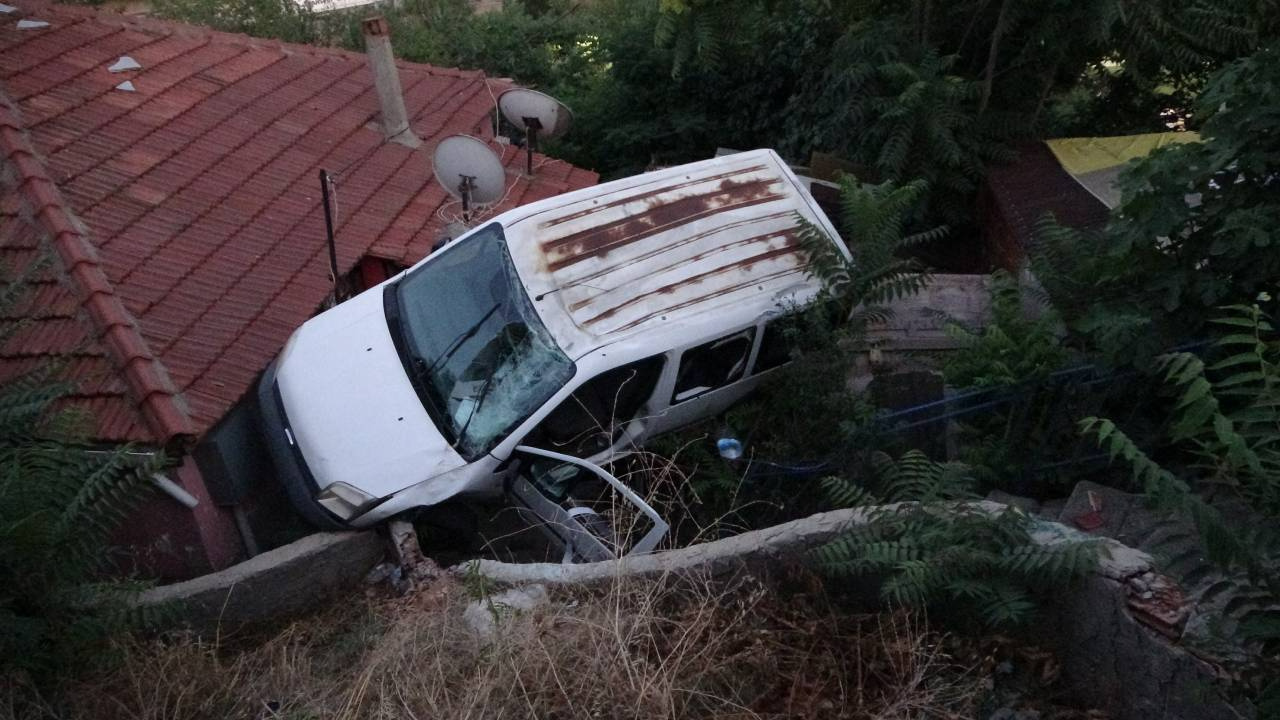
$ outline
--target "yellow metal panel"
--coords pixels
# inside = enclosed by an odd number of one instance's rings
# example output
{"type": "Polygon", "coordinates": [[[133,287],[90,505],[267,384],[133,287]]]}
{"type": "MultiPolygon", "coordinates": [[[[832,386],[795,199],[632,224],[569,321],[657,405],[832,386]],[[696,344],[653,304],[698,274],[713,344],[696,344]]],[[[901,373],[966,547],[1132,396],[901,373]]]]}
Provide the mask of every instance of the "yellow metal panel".
{"type": "Polygon", "coordinates": [[[1198,132],[1168,132],[1125,136],[1068,138],[1045,141],[1066,172],[1076,176],[1124,164],[1131,160],[1147,156],[1156,149],[1168,145],[1199,141],[1198,132]]]}

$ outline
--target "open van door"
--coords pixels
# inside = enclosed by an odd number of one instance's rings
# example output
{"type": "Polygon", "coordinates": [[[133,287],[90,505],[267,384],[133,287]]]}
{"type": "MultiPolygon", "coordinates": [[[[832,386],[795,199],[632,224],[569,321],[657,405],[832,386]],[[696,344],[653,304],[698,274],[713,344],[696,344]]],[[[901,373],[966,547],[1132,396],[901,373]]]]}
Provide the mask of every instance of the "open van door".
{"type": "Polygon", "coordinates": [[[522,445],[516,447],[514,457],[520,464],[508,485],[508,492],[522,516],[542,529],[550,538],[564,549],[564,562],[593,562],[652,552],[668,532],[669,526],[653,508],[622,482],[601,467],[579,458],[552,451],[522,445]]]}

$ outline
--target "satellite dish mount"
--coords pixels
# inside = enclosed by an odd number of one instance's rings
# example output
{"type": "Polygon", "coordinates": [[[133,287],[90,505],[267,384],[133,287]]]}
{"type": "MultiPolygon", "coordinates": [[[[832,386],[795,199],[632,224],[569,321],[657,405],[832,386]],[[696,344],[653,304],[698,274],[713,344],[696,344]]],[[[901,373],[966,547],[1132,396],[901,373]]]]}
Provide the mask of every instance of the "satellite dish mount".
{"type": "Polygon", "coordinates": [[[509,123],[525,133],[526,165],[526,176],[534,176],[533,155],[537,149],[539,140],[555,139],[566,133],[572,122],[572,113],[569,108],[555,98],[540,92],[523,88],[514,88],[503,92],[498,101],[500,111],[509,123]]]}
{"type": "Polygon", "coordinates": [[[457,193],[462,202],[464,223],[470,221],[471,201],[472,195],[476,187],[476,176],[463,174],[459,174],[460,181],[457,187],[457,193]]]}
{"type": "Polygon", "coordinates": [[[533,176],[534,172],[533,161],[533,155],[536,150],[538,133],[542,128],[542,122],[535,116],[527,116],[522,118],[526,134],[526,172],[528,176],[533,176]]]}
{"type": "Polygon", "coordinates": [[[448,193],[462,202],[463,222],[468,224],[472,219],[472,212],[476,206],[489,205],[502,200],[506,189],[506,172],[499,158],[486,143],[474,137],[463,135],[453,135],[441,141],[433,153],[433,168],[436,179],[448,193]]]}

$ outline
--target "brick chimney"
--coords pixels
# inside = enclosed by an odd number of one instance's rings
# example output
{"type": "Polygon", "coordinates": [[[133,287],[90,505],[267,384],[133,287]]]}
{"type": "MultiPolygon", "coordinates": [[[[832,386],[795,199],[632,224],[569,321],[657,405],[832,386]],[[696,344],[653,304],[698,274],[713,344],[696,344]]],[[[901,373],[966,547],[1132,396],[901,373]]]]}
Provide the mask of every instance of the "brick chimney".
{"type": "Polygon", "coordinates": [[[410,129],[401,86],[391,47],[389,24],[383,16],[376,16],[363,20],[362,25],[369,65],[373,75],[380,104],[380,123],[385,139],[410,147],[417,147],[422,143],[410,129]]]}

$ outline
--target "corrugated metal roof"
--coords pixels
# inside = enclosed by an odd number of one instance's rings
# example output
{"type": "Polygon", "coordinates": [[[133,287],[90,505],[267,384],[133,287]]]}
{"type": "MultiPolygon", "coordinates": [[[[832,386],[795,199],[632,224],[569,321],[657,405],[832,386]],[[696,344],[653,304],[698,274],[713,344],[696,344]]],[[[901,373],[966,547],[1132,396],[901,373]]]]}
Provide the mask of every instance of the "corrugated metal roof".
{"type": "Polygon", "coordinates": [[[635,331],[658,321],[672,321],[721,306],[746,302],[772,303],[779,291],[802,284],[816,284],[808,275],[797,241],[800,224],[797,210],[835,235],[825,217],[819,215],[776,154],[763,149],[653,173],[597,188],[588,197],[533,216],[536,251],[520,253],[535,274],[543,274],[531,286],[545,280],[576,329],[594,338],[635,331]]]}

